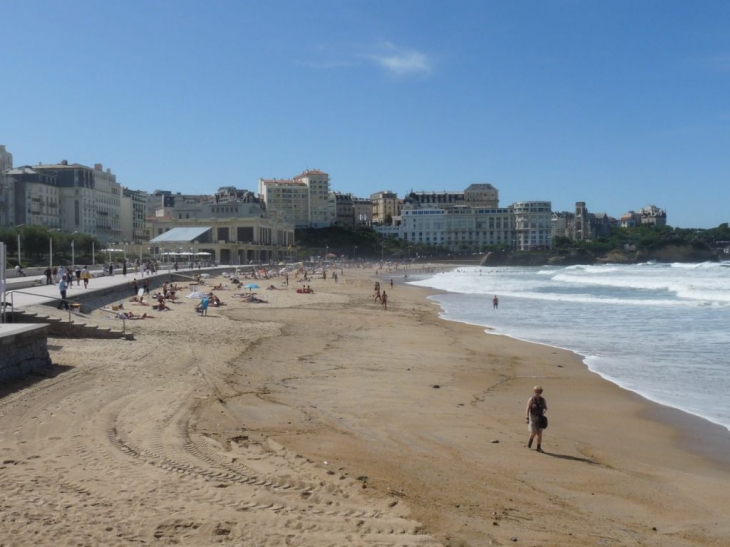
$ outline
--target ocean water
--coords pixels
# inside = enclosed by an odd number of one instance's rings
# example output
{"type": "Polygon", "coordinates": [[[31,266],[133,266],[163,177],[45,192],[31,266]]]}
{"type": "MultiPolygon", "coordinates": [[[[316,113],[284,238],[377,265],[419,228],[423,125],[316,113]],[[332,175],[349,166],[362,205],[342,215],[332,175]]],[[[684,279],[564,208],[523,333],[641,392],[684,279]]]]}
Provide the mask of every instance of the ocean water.
{"type": "Polygon", "coordinates": [[[583,356],[586,366],[606,379],[656,402],[683,410],[730,429],[730,262],[723,263],[610,265],[555,267],[467,267],[427,276],[410,276],[411,284],[439,289],[447,293],[431,297],[442,305],[442,318],[493,328],[495,333],[571,350],[583,356]],[[493,295],[499,296],[499,310],[492,310],[493,295]]]}

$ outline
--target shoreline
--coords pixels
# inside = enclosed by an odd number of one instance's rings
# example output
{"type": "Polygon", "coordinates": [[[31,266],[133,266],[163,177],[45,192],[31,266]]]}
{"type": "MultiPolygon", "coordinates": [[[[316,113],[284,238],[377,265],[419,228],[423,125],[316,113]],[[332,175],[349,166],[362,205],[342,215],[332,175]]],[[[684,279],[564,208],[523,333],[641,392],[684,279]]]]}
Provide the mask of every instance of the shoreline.
{"type": "MultiPolygon", "coordinates": [[[[541,346],[549,350],[554,349],[571,353],[581,360],[587,371],[595,375],[602,381],[607,382],[647,405],[644,415],[650,419],[662,424],[675,427],[681,448],[690,453],[706,457],[713,462],[726,466],[730,466],[730,429],[707,418],[679,408],[653,400],[643,394],[625,387],[594,370],[585,362],[586,356],[574,350],[521,338],[504,333],[496,332],[493,327],[441,317],[439,313],[439,318],[443,320],[480,328],[487,336],[503,336],[515,341],[541,346]]],[[[434,294],[443,294],[446,292],[435,289],[434,294]]]]}
{"type": "Polygon", "coordinates": [[[653,405],[657,407],[646,411],[646,415],[651,416],[658,422],[669,425],[676,424],[677,432],[687,450],[695,454],[704,455],[719,463],[730,466],[730,427],[716,422],[711,419],[682,408],[659,401],[654,400],[645,394],[626,387],[618,381],[614,381],[595,370],[586,362],[589,357],[573,349],[518,337],[504,332],[497,332],[494,327],[480,323],[464,321],[443,316],[446,311],[441,303],[436,297],[450,292],[426,286],[410,285],[406,285],[431,291],[426,297],[440,307],[439,318],[443,320],[481,328],[485,334],[495,336],[503,336],[519,342],[539,345],[549,349],[555,349],[571,353],[578,357],[587,370],[602,380],[611,384],[631,395],[643,400],[649,405],[653,405]],[[697,430],[702,430],[704,434],[698,434],[697,430]],[[707,442],[703,444],[703,437],[707,442]],[[711,447],[705,446],[709,443],[711,447]]]}
{"type": "Polygon", "coordinates": [[[426,298],[438,304],[440,308],[439,319],[479,328],[488,336],[504,336],[514,341],[541,346],[549,350],[558,350],[571,353],[579,359],[588,372],[595,375],[599,381],[607,382],[646,405],[641,415],[658,423],[674,428],[677,436],[677,446],[688,453],[706,458],[710,462],[718,465],[720,469],[727,469],[730,465],[730,429],[707,418],[676,407],[653,400],[641,393],[627,388],[592,369],[586,362],[587,357],[575,350],[516,337],[506,333],[495,332],[494,327],[442,317],[443,308],[439,302],[431,297],[441,294],[448,294],[447,291],[417,286],[430,292],[426,298]]]}

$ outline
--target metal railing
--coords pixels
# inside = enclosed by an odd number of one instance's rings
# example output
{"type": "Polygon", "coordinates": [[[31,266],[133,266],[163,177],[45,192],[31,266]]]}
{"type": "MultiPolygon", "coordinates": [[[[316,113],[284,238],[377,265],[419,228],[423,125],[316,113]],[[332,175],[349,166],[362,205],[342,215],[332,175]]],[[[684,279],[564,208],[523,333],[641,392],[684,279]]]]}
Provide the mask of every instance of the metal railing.
{"type": "Polygon", "coordinates": [[[72,299],[67,298],[65,299],[37,293],[33,293],[28,291],[18,290],[17,289],[7,292],[10,296],[10,303],[11,313],[15,314],[14,296],[16,293],[21,294],[25,294],[29,295],[43,298],[47,302],[57,303],[65,302],[68,308],[67,310],[69,315],[68,319],[70,323],[73,323],[70,304],[72,299]]]}

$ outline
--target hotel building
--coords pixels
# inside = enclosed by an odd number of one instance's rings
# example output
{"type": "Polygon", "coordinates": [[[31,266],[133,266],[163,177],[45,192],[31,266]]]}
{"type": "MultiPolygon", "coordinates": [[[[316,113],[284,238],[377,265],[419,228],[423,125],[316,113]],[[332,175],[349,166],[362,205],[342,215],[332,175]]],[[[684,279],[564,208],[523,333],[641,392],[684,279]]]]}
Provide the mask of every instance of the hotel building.
{"type": "Polygon", "coordinates": [[[258,195],[265,201],[267,211],[282,215],[285,220],[298,228],[313,227],[325,227],[334,223],[336,211],[330,205],[329,175],[319,170],[307,170],[291,179],[259,179],[258,195]]]}

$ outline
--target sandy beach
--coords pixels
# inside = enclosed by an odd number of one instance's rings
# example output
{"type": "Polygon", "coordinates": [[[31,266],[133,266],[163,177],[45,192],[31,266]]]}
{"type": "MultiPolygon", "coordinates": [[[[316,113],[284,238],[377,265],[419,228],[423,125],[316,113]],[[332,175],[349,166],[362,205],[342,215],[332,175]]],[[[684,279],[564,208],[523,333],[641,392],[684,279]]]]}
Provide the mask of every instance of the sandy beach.
{"type": "Polygon", "coordinates": [[[155,318],[129,322],[135,341],[49,339],[54,371],[0,389],[0,477],[1,481],[0,546],[242,545],[249,546],[473,546],[514,544],[536,546],[636,545],[651,546],[725,546],[730,544],[730,436],[725,429],[647,401],[599,378],[570,352],[487,334],[479,327],[442,320],[426,289],[388,284],[390,277],[367,270],[344,270],[338,281],[312,279],[313,294],[298,294],[294,278],[287,289],[282,278],[261,281],[257,294],[268,303],[245,303],[233,297],[234,289],[215,291],[225,304],[201,318],[193,309],[197,301],[182,299],[167,313],[125,305],[134,313],[149,312],[155,318]],[[535,384],[543,385],[550,420],[541,454],[526,448],[525,404],[535,384]],[[390,296],[387,311],[373,301],[373,283],[378,278],[390,296]]]}

